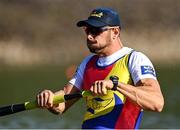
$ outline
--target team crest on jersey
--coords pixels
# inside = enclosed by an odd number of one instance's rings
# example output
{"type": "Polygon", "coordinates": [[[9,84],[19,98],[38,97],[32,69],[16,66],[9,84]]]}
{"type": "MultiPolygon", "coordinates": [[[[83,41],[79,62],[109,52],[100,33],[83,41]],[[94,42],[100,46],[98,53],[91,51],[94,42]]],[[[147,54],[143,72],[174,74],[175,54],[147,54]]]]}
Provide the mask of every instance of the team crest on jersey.
{"type": "Polygon", "coordinates": [[[113,100],[113,98],[105,99],[98,98],[94,98],[90,100],[87,105],[88,107],[88,111],[93,114],[95,114],[95,111],[93,110],[98,110],[104,108],[110,104],[113,100]]]}
{"type": "Polygon", "coordinates": [[[148,65],[144,66],[141,66],[141,71],[142,75],[146,74],[150,74],[154,76],[156,76],[154,68],[151,66],[146,66],[148,65]]]}

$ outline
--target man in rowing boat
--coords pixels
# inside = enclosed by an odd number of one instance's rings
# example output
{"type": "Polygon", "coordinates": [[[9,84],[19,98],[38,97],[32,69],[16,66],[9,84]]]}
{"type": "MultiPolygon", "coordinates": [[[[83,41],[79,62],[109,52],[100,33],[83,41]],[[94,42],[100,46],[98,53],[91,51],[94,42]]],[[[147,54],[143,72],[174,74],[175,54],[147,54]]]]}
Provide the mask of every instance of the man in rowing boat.
{"type": "Polygon", "coordinates": [[[74,76],[64,88],[65,89],[54,93],[49,90],[45,90],[37,95],[37,100],[40,107],[46,108],[50,111],[54,113],[62,113],[68,109],[71,105],[77,101],[77,99],[69,101],[55,105],[52,103],[54,95],[71,94],[77,93],[84,90],[90,90],[92,93],[92,95],[87,97],[86,100],[87,111],[86,111],[82,125],[82,128],[97,129],[119,129],[124,128],[129,129],[134,129],[138,128],[142,117],[143,110],[149,110],[154,111],[161,112],[163,108],[164,102],[163,96],[156,75],[155,70],[149,58],[142,53],[127,47],[124,47],[121,41],[121,28],[120,19],[117,12],[112,9],[108,8],[98,8],[93,10],[87,20],[78,21],[77,26],[79,27],[83,27],[86,35],[87,41],[87,46],[93,54],[85,58],[79,66],[74,76]]]}

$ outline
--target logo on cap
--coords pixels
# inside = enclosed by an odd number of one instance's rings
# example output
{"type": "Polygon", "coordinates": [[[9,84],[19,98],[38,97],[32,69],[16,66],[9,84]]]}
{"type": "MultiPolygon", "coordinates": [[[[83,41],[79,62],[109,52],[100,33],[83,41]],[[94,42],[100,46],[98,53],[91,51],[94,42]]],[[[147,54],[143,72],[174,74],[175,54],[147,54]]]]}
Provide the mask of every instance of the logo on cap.
{"type": "Polygon", "coordinates": [[[95,11],[96,12],[93,12],[89,15],[92,16],[101,18],[103,15],[103,13],[101,12],[99,13],[95,11]]]}
{"type": "Polygon", "coordinates": [[[95,9],[91,12],[89,17],[87,18],[89,19],[79,21],[77,24],[78,27],[86,26],[88,25],[96,27],[112,26],[121,26],[120,23],[120,19],[117,12],[112,9],[108,8],[98,8],[96,9],[95,9]]]}

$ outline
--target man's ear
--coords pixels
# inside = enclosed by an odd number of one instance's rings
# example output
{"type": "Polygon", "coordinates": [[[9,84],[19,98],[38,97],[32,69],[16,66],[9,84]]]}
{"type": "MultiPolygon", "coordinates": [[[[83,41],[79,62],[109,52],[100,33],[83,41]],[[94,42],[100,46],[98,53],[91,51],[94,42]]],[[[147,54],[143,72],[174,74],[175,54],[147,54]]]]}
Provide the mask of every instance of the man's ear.
{"type": "Polygon", "coordinates": [[[114,28],[113,31],[114,34],[113,39],[114,39],[120,36],[120,29],[118,28],[114,28]]]}

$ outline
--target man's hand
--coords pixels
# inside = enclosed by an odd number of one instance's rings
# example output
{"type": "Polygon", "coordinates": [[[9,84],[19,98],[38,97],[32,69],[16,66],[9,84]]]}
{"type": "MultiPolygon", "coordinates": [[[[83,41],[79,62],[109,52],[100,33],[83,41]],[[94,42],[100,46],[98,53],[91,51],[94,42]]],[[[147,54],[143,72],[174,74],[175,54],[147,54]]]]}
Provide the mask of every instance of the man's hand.
{"type": "Polygon", "coordinates": [[[96,95],[106,95],[107,94],[107,90],[109,90],[113,88],[113,82],[110,80],[97,80],[99,81],[95,81],[92,85],[90,89],[90,91],[96,95]]]}
{"type": "Polygon", "coordinates": [[[41,92],[37,95],[37,102],[40,107],[49,109],[49,108],[53,107],[53,103],[54,93],[52,91],[48,90],[45,90],[41,92]]]}

